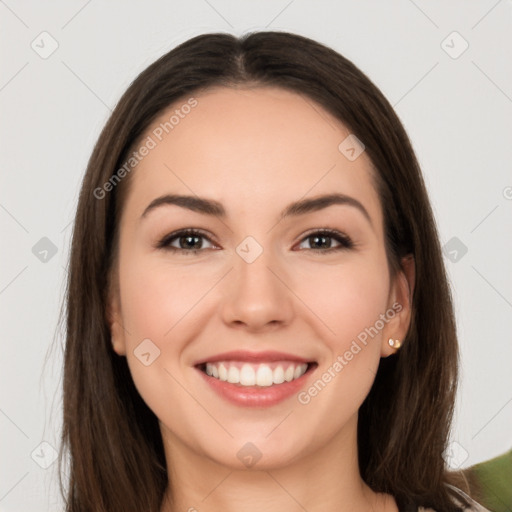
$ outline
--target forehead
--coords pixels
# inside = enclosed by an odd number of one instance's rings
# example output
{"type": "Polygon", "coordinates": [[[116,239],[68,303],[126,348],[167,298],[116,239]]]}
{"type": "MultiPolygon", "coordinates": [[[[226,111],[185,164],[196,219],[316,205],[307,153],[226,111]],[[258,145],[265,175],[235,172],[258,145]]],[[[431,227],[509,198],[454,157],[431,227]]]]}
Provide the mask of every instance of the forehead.
{"type": "Polygon", "coordinates": [[[245,88],[216,88],[192,97],[186,97],[170,106],[153,122],[142,138],[142,142],[151,138],[153,147],[136,167],[133,177],[131,200],[143,204],[164,193],[183,193],[209,197],[225,203],[229,214],[230,206],[247,207],[261,198],[268,204],[276,204],[276,211],[284,204],[306,196],[338,191],[355,197],[378,217],[380,209],[372,178],[371,162],[364,152],[352,162],[340,149],[340,145],[351,134],[347,128],[318,104],[306,96],[276,87],[245,88]]]}

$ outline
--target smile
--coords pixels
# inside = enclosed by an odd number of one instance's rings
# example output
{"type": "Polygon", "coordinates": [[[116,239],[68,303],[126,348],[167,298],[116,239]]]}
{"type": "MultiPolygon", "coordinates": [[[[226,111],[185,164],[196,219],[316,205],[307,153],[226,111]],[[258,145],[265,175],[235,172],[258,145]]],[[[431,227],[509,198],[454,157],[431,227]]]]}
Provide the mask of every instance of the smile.
{"type": "Polygon", "coordinates": [[[224,362],[206,363],[205,368],[205,373],[214,378],[233,384],[238,384],[241,386],[253,386],[266,387],[292,381],[299,378],[306,373],[308,367],[308,363],[280,362],[264,363],[256,364],[239,361],[222,361],[224,362]]]}
{"type": "Polygon", "coordinates": [[[239,406],[260,407],[267,407],[275,405],[295,395],[306,385],[306,381],[318,366],[316,362],[292,355],[275,352],[266,352],[254,353],[243,351],[235,351],[214,356],[197,362],[194,366],[208,386],[212,390],[222,399],[239,406]]]}

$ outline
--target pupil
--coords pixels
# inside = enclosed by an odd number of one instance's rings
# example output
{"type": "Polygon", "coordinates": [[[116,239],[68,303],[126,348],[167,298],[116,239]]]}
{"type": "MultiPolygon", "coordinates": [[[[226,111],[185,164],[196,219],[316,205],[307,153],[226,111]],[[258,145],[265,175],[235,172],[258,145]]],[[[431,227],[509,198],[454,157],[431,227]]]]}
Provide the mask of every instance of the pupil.
{"type": "Polygon", "coordinates": [[[198,236],[193,235],[189,235],[181,238],[182,241],[185,240],[185,244],[186,248],[200,248],[201,244],[200,239],[198,236]],[[198,241],[197,246],[198,244],[198,247],[194,247],[196,241],[198,241]]]}
{"type": "MultiPolygon", "coordinates": [[[[314,241],[315,246],[317,244],[319,240],[328,241],[330,241],[330,237],[326,236],[313,236],[312,238],[314,241]]],[[[321,241],[319,245],[322,246],[322,245],[321,241]]],[[[324,246],[326,245],[324,244],[323,244],[324,246]]],[[[326,244],[329,245],[331,244],[326,244]]]]}

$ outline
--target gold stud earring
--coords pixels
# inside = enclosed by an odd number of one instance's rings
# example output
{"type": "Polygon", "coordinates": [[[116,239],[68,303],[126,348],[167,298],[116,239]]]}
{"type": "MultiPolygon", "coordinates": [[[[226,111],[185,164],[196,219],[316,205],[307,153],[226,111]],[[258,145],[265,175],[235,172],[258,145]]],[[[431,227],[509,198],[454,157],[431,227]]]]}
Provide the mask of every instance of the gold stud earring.
{"type": "Polygon", "coordinates": [[[401,345],[400,341],[398,340],[393,340],[391,337],[388,341],[389,345],[394,348],[397,349],[399,349],[401,345]]]}

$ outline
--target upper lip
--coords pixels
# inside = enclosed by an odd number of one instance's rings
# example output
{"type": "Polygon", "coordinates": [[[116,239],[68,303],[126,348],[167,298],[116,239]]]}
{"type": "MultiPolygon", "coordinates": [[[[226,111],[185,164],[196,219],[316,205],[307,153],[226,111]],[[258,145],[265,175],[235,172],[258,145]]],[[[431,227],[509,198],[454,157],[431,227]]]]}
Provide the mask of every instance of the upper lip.
{"type": "Polygon", "coordinates": [[[193,365],[196,366],[207,363],[211,363],[221,361],[241,361],[257,363],[262,362],[260,363],[279,361],[294,361],[300,363],[309,363],[312,361],[295,355],[276,351],[268,351],[254,352],[238,350],[239,351],[231,351],[218,354],[199,360],[193,365]]]}

